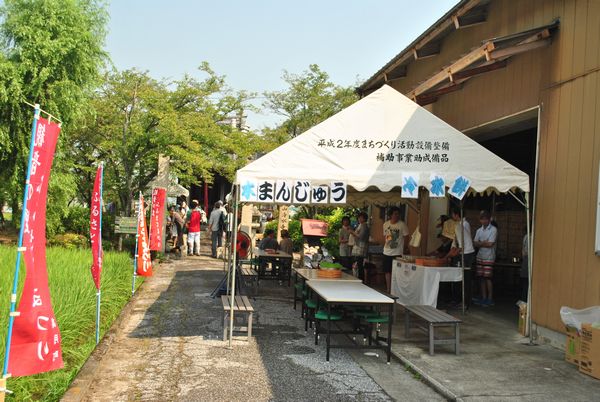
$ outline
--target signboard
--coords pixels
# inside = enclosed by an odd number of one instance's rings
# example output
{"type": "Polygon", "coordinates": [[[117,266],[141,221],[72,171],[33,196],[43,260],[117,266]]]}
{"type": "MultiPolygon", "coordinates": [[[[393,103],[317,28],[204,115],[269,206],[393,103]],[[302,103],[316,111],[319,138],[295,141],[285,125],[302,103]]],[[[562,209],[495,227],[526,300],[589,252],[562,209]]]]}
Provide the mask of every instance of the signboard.
{"type": "Polygon", "coordinates": [[[132,234],[137,234],[137,217],[115,217],[115,233],[132,234]]]}
{"type": "Polygon", "coordinates": [[[294,180],[280,179],[258,180],[252,177],[241,180],[240,189],[240,202],[246,202],[275,204],[345,204],[347,197],[347,183],[344,181],[334,181],[327,184],[318,184],[312,185],[311,181],[298,179],[294,180]]]}
{"type": "Polygon", "coordinates": [[[324,221],[309,219],[301,219],[302,229],[303,235],[308,236],[313,236],[326,237],[328,234],[328,224],[324,221]]]}

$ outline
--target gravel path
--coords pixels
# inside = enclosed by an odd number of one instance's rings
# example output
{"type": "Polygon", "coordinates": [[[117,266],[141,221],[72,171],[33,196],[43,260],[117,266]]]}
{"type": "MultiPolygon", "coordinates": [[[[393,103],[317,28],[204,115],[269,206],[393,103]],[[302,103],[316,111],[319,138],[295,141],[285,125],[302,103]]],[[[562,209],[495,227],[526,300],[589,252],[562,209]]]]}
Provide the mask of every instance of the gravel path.
{"type": "MultiPolygon", "coordinates": [[[[387,401],[392,399],[355,361],[356,357],[365,359],[364,355],[353,353],[354,358],[343,350],[332,350],[330,364],[325,361],[324,345],[314,346],[314,337],[305,335],[303,322],[292,308],[289,288],[276,283],[261,281],[260,296],[252,300],[255,311],[253,339],[248,342],[245,337],[235,338],[233,350],[229,350],[222,340],[221,301],[208,297],[223,275],[222,264],[205,256],[170,262],[156,269],[155,276],[145,282],[122,319],[105,354],[91,358],[93,367],[85,368],[64,397],[64,401],[345,401],[387,401]]],[[[418,381],[410,379],[416,387],[424,387],[428,400],[439,400],[439,397],[418,381]]],[[[393,368],[406,377],[411,377],[395,362],[393,368]]],[[[383,358],[370,357],[380,361],[382,368],[387,367],[383,358]]]]}

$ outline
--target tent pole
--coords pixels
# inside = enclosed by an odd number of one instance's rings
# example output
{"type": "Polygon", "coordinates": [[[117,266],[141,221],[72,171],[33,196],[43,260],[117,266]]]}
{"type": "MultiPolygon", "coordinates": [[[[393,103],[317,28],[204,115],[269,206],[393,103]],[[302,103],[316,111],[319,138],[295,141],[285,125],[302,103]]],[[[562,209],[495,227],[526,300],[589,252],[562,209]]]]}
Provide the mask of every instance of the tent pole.
{"type": "Polygon", "coordinates": [[[460,209],[461,217],[460,215],[461,222],[460,220],[461,230],[461,266],[463,270],[461,283],[462,287],[462,313],[464,316],[465,312],[465,271],[466,273],[465,265],[464,250],[465,246],[464,239],[464,226],[463,222],[464,218],[463,205],[463,201],[461,198],[460,205],[460,209]]]}
{"type": "MultiPolygon", "coordinates": [[[[236,271],[237,257],[236,249],[232,249],[232,263],[229,271],[231,276],[230,299],[230,313],[229,336],[229,348],[232,348],[233,325],[234,321],[234,307],[236,271]]],[[[233,219],[234,223],[232,230],[233,234],[232,244],[232,248],[237,246],[237,236],[239,196],[239,187],[236,185],[234,185],[235,194],[234,195],[234,215],[233,219]]]]}
{"type": "Polygon", "coordinates": [[[529,338],[529,344],[533,345],[534,343],[532,327],[532,308],[531,310],[532,299],[532,245],[530,215],[530,201],[529,192],[526,192],[525,195],[526,204],[527,234],[527,249],[528,256],[527,260],[528,278],[528,290],[527,311],[526,334],[528,330],[529,338]]]}

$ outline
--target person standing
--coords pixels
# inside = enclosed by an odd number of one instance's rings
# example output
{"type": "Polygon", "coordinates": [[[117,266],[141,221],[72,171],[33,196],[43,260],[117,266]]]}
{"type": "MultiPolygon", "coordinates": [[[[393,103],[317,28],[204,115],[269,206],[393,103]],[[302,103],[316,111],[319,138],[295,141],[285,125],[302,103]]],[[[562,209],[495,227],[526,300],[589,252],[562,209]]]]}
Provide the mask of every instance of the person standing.
{"type": "Polygon", "coordinates": [[[225,217],[223,212],[221,209],[222,205],[221,201],[217,201],[214,205],[214,207],[210,215],[208,222],[209,227],[208,228],[209,233],[211,233],[211,254],[212,258],[217,258],[217,247],[222,247],[222,235],[224,227],[225,217]]]}
{"type": "Polygon", "coordinates": [[[391,286],[391,277],[393,262],[396,256],[401,256],[407,248],[408,242],[409,230],[405,222],[400,219],[400,209],[397,207],[392,207],[389,211],[390,219],[383,224],[383,231],[385,242],[383,252],[383,270],[385,274],[387,292],[390,292],[391,286]]]}
{"type": "Polygon", "coordinates": [[[171,221],[172,234],[174,238],[173,241],[173,250],[177,252],[181,256],[182,252],[181,248],[183,244],[183,230],[185,223],[179,212],[179,208],[172,206],[170,209],[169,213],[171,221]]]}
{"type": "MultiPolygon", "coordinates": [[[[185,196],[181,195],[183,196],[178,197],[182,199],[182,200],[180,204],[178,204],[178,209],[177,211],[182,218],[184,219],[185,223],[184,222],[183,237],[183,246],[185,249],[188,241],[188,239],[187,241],[188,235],[188,226],[187,221],[189,217],[189,214],[190,210],[185,200],[185,196]]],[[[182,250],[182,255],[184,251],[185,250],[182,250]]]]}
{"type": "Polygon", "coordinates": [[[190,210],[187,205],[187,203],[186,201],[182,201],[181,204],[179,214],[180,212],[180,216],[185,217],[187,217],[190,210]]]}
{"type": "Polygon", "coordinates": [[[199,207],[198,201],[193,200],[191,204],[191,209],[186,220],[188,228],[188,236],[187,241],[188,247],[187,254],[188,256],[195,255],[200,256],[200,235],[201,229],[202,211],[199,207]]]}
{"type": "Polygon", "coordinates": [[[452,258],[453,264],[461,265],[462,261],[461,252],[464,253],[464,266],[463,271],[465,295],[464,299],[467,306],[471,303],[472,273],[471,269],[475,256],[475,251],[471,234],[471,228],[466,218],[463,218],[461,223],[461,213],[460,209],[453,207],[451,210],[451,219],[456,222],[454,239],[452,243],[450,251],[445,258],[452,258]]]}
{"type": "Polygon", "coordinates": [[[476,256],[476,275],[480,283],[480,292],[481,299],[474,300],[474,304],[479,304],[483,306],[493,306],[493,285],[492,281],[493,273],[493,267],[496,256],[496,250],[497,230],[495,226],[491,224],[489,211],[481,211],[480,216],[480,222],[482,226],[478,229],[475,235],[473,245],[479,249],[476,256]]]}
{"type": "Polygon", "coordinates": [[[348,261],[350,256],[351,256],[350,252],[351,248],[349,242],[352,230],[350,226],[350,219],[347,215],[342,218],[342,226],[339,231],[338,237],[339,243],[339,254],[341,262],[343,266],[348,268],[348,261]]]}
{"type": "Polygon", "coordinates": [[[353,262],[356,266],[358,278],[364,279],[364,259],[367,253],[370,231],[367,223],[368,217],[366,213],[362,212],[359,213],[357,218],[359,223],[355,230],[351,232],[351,236],[355,239],[354,245],[352,251],[353,262]]]}

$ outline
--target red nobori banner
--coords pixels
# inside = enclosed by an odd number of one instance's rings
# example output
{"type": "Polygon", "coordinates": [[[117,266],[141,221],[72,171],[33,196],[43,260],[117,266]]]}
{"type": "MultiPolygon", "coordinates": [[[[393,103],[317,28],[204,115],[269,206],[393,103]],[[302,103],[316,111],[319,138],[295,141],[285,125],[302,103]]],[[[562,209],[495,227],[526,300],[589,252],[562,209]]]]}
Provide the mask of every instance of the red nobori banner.
{"type": "Polygon", "coordinates": [[[63,368],[60,333],[53,312],[48,284],[48,277],[46,261],[46,203],[49,178],[56,145],[61,127],[40,117],[36,128],[30,168],[30,183],[28,189],[23,232],[23,241],[26,276],[23,290],[17,311],[19,315],[15,316],[8,368],[8,372],[13,376],[25,376],[63,368]]]}
{"type": "Polygon", "coordinates": [[[102,165],[100,165],[97,170],[91,201],[90,214],[90,238],[93,260],[91,268],[92,277],[96,287],[99,291],[101,284],[102,260],[103,258],[101,232],[101,212],[102,204],[101,193],[103,169],[102,165]]]}
{"type": "Polygon", "coordinates": [[[154,188],[152,192],[151,219],[150,217],[150,250],[161,251],[163,246],[162,228],[164,217],[164,209],[166,198],[166,189],[162,188],[154,188]]]}
{"type": "Polygon", "coordinates": [[[137,233],[138,237],[137,258],[137,275],[144,276],[152,276],[152,269],[149,244],[146,224],[144,202],[143,196],[140,194],[138,214],[138,229],[137,233]]]}

